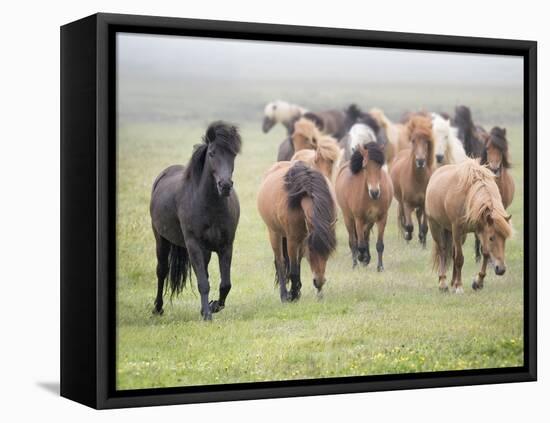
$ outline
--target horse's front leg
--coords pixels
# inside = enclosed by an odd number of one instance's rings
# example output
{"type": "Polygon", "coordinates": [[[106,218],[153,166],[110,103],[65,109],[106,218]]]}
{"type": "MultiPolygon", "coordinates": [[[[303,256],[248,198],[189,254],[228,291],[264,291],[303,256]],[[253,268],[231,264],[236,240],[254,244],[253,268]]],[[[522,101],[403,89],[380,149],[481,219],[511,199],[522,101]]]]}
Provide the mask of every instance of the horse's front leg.
{"type": "Polygon", "coordinates": [[[227,296],[231,289],[231,280],[230,275],[232,256],[232,245],[231,245],[218,253],[220,274],[221,278],[219,289],[219,299],[214,301],[210,302],[210,309],[212,313],[220,312],[225,306],[225,301],[227,296]]]}
{"type": "Polygon", "coordinates": [[[378,233],[376,247],[378,257],[377,270],[379,272],[384,271],[383,260],[384,244],[383,240],[388,213],[387,215],[387,211],[383,216],[377,223],[377,227],[378,233]]]}
{"type": "Polygon", "coordinates": [[[418,222],[419,232],[419,240],[421,244],[424,248],[426,247],[428,227],[427,222],[427,218],[424,209],[424,207],[420,207],[416,209],[416,213],[418,222]]]}
{"type": "Polygon", "coordinates": [[[360,217],[356,217],[355,222],[355,230],[357,237],[357,241],[358,261],[366,265],[370,262],[370,254],[368,250],[368,240],[365,235],[366,222],[365,222],[364,218],[360,217]]]}
{"type": "Polygon", "coordinates": [[[352,267],[355,268],[357,264],[357,258],[358,254],[357,245],[357,238],[355,228],[355,223],[353,217],[344,215],[345,224],[348,234],[349,247],[352,254],[352,267]]]}
{"type": "Polygon", "coordinates": [[[464,292],[462,283],[461,278],[461,272],[464,261],[464,255],[463,257],[462,247],[463,237],[461,228],[453,225],[452,229],[453,247],[453,256],[454,260],[453,269],[453,279],[452,286],[454,287],[455,293],[460,294],[464,292]]]}
{"type": "Polygon", "coordinates": [[[186,236],[186,245],[190,261],[197,278],[198,289],[201,297],[201,314],[204,320],[212,320],[212,312],[211,312],[208,299],[210,288],[206,266],[207,266],[204,259],[205,256],[202,248],[196,240],[189,236],[186,236]]]}
{"type": "Polygon", "coordinates": [[[406,241],[408,241],[412,240],[412,234],[414,229],[412,219],[413,208],[406,202],[403,203],[404,226],[405,232],[404,237],[406,241]]]}
{"type": "Polygon", "coordinates": [[[481,244],[477,234],[474,234],[475,240],[475,247],[474,245],[475,252],[475,258],[476,262],[479,262],[481,259],[481,244]]]}
{"type": "Polygon", "coordinates": [[[486,270],[489,259],[489,255],[487,254],[483,254],[483,259],[482,263],[481,268],[476,278],[475,277],[472,284],[472,288],[475,290],[481,290],[483,287],[484,279],[486,275],[486,270]]]}

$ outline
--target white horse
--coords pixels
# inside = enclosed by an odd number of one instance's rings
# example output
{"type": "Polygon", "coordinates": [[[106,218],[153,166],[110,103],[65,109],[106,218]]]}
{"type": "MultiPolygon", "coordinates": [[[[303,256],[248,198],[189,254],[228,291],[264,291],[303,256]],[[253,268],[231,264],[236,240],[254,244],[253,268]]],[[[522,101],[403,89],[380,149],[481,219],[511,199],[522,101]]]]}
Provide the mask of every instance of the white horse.
{"type": "Polygon", "coordinates": [[[445,119],[440,115],[436,113],[432,113],[432,129],[435,141],[435,152],[437,163],[439,166],[447,164],[454,164],[463,162],[467,157],[461,141],[458,137],[458,128],[452,127],[449,119],[445,119]]]}
{"type": "Polygon", "coordinates": [[[350,160],[351,156],[357,147],[362,144],[366,144],[370,142],[377,142],[376,134],[374,132],[368,125],[361,123],[355,123],[350,129],[348,133],[340,142],[340,146],[344,152],[344,160],[350,160]]]}
{"type": "Polygon", "coordinates": [[[264,109],[264,117],[262,127],[263,132],[267,133],[275,124],[280,123],[286,127],[288,135],[291,135],[293,130],[293,123],[305,113],[308,112],[306,108],[280,100],[276,100],[267,104],[264,109]]]}

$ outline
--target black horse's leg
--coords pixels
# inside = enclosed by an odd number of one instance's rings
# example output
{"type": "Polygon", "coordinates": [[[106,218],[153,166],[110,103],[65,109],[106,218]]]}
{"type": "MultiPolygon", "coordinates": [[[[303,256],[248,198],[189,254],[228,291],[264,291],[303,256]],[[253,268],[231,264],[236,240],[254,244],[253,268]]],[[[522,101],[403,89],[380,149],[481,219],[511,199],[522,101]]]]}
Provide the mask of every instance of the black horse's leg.
{"type": "Polygon", "coordinates": [[[478,234],[474,234],[475,238],[475,261],[478,262],[481,260],[481,246],[480,241],[477,235],[478,234]]]}
{"type": "Polygon", "coordinates": [[[225,306],[225,301],[227,296],[230,291],[231,287],[231,280],[230,275],[232,255],[232,247],[231,245],[218,254],[221,280],[219,290],[219,299],[210,302],[210,309],[212,313],[220,312],[225,306]]]}
{"type": "Polygon", "coordinates": [[[208,299],[210,288],[205,260],[205,255],[203,250],[199,244],[195,239],[188,235],[185,237],[186,241],[186,245],[192,267],[197,278],[198,289],[201,297],[201,314],[204,320],[212,320],[212,314],[209,305],[208,299]]]}
{"type": "Polygon", "coordinates": [[[164,283],[169,270],[169,263],[168,265],[170,247],[170,243],[160,235],[153,229],[156,241],[156,247],[157,265],[156,269],[157,283],[157,293],[154,305],[153,314],[163,315],[163,301],[164,283]]]}

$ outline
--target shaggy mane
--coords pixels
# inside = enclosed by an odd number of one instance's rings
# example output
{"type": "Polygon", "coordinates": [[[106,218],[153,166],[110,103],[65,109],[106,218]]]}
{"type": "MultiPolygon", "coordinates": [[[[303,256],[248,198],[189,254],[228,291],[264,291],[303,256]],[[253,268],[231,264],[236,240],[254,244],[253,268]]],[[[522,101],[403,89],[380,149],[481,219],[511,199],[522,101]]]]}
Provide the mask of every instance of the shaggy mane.
{"type": "MultiPolygon", "coordinates": [[[[383,166],[385,162],[385,157],[383,149],[375,142],[370,142],[362,146],[367,150],[368,154],[368,160],[376,163],[381,166],[383,166]]],[[[362,170],[363,166],[363,156],[360,150],[356,149],[353,153],[350,159],[350,169],[353,174],[357,174],[362,170]]]]}
{"type": "Polygon", "coordinates": [[[506,129],[498,127],[493,127],[490,132],[489,136],[483,150],[481,158],[481,164],[487,164],[487,149],[490,145],[496,148],[502,153],[502,166],[507,169],[511,167],[511,162],[510,164],[509,157],[508,142],[506,138],[506,129]]]}
{"type": "Polygon", "coordinates": [[[496,230],[503,236],[508,239],[512,234],[512,228],[508,220],[509,217],[504,208],[498,188],[495,182],[495,178],[491,171],[471,158],[458,165],[458,175],[459,181],[456,187],[457,191],[466,191],[465,210],[465,223],[474,226],[482,222],[485,217],[489,215],[493,218],[496,230]]]}
{"type": "MultiPolygon", "coordinates": [[[[428,116],[417,114],[412,116],[409,120],[407,124],[408,138],[410,141],[414,136],[419,136],[428,141],[428,148],[427,163],[428,167],[432,167],[434,163],[435,147],[435,143],[433,135],[431,118],[428,116]]],[[[413,154],[413,150],[411,148],[411,154],[413,154]]]]}

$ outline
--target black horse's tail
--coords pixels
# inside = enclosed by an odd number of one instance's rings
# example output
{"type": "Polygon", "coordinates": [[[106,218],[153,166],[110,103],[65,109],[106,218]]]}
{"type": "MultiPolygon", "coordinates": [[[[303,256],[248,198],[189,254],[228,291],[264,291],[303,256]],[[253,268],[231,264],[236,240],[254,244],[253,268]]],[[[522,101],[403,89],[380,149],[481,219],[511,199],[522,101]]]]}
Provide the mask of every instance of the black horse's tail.
{"type": "Polygon", "coordinates": [[[179,294],[185,286],[187,279],[191,280],[191,267],[187,250],[184,246],[180,246],[170,243],[170,247],[168,259],[168,270],[167,277],[168,275],[171,294],[171,298],[175,295],[179,294]]]}
{"type": "Polygon", "coordinates": [[[326,178],[318,171],[308,167],[304,164],[299,162],[292,166],[285,176],[285,187],[288,193],[289,207],[294,209],[302,207],[302,199],[307,196],[312,200],[313,208],[311,217],[304,209],[304,211],[312,227],[308,239],[308,246],[311,251],[315,252],[325,259],[335,250],[336,244],[335,228],[334,227],[336,220],[336,210],[334,200],[329,188],[326,178]]]}

